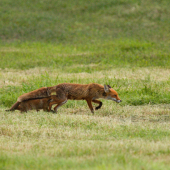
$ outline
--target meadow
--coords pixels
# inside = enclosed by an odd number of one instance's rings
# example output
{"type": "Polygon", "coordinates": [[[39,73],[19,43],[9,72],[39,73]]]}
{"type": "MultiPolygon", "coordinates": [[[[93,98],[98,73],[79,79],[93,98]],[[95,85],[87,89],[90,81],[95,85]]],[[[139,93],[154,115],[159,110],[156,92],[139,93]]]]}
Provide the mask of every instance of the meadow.
{"type": "Polygon", "coordinates": [[[110,170],[125,169],[129,170],[144,169],[170,169],[170,53],[170,24],[169,20],[170,12],[170,2],[166,0],[119,0],[105,0],[77,1],[31,0],[27,1],[23,0],[1,0],[0,5],[0,118],[0,170],[27,170],[78,169],[110,170]],[[30,111],[24,114],[18,111],[8,112],[4,111],[15,103],[18,97],[23,94],[42,87],[53,86],[63,82],[87,84],[91,83],[108,84],[117,91],[122,101],[119,105],[112,101],[101,99],[103,106],[92,115],[85,101],[69,101],[59,109],[57,114],[40,111],[30,111]]]}

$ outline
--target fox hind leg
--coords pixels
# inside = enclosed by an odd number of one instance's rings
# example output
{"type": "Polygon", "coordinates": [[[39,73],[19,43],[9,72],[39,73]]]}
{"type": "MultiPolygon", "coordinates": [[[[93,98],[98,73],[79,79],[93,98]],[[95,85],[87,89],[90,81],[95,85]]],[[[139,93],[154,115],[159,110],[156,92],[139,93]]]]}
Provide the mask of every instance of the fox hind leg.
{"type": "Polygon", "coordinates": [[[49,102],[51,103],[49,107],[49,111],[51,108],[52,104],[56,104],[57,102],[57,104],[54,108],[54,110],[57,114],[57,109],[61,106],[67,102],[67,94],[62,90],[64,89],[57,88],[56,91],[56,98],[54,102],[49,102]]]}
{"type": "Polygon", "coordinates": [[[53,110],[50,109],[53,107],[51,106],[58,103],[55,101],[52,102],[51,103],[50,101],[48,110],[49,112],[53,110]]]}
{"type": "Polygon", "coordinates": [[[63,105],[67,102],[67,99],[63,101],[57,104],[58,105],[54,107],[55,114],[56,112],[57,114],[57,109],[63,105]]]}

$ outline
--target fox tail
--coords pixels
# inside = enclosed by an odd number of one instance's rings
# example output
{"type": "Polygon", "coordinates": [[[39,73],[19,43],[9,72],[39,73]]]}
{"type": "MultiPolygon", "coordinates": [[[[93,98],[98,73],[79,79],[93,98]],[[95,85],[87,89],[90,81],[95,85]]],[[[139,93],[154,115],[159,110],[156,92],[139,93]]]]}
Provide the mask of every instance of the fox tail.
{"type": "Polygon", "coordinates": [[[18,102],[18,101],[14,104],[13,104],[11,108],[7,110],[4,111],[11,111],[16,110],[19,105],[21,102],[18,102]]]}

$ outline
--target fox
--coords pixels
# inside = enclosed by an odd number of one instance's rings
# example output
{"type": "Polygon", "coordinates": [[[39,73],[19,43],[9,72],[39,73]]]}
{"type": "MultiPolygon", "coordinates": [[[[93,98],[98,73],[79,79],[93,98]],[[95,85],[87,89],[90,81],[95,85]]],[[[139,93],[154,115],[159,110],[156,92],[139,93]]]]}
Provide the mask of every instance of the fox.
{"type": "Polygon", "coordinates": [[[110,85],[103,85],[105,86],[96,83],[86,84],[85,85],[81,84],[67,83],[63,83],[53,87],[53,91],[56,87],[56,93],[58,100],[56,104],[56,101],[53,101],[49,103],[49,107],[51,110],[52,105],[57,104],[54,108],[54,112],[57,113],[58,108],[64,104],[69,100],[86,100],[87,103],[90,110],[93,115],[94,113],[94,109],[92,105],[92,101],[93,103],[97,103],[98,105],[95,109],[96,110],[100,109],[102,106],[102,102],[99,100],[98,99],[100,98],[114,101],[118,103],[122,102],[122,100],[118,97],[118,93],[113,89],[112,89],[110,85]]]}
{"type": "Polygon", "coordinates": [[[52,93],[56,91],[56,87],[52,87],[54,86],[50,87],[43,87],[33,91],[26,93],[25,93],[22,95],[18,97],[17,102],[12,105],[10,109],[6,110],[7,111],[11,111],[16,110],[21,103],[28,100],[35,99],[39,99],[49,97],[52,93]]]}
{"type": "Polygon", "coordinates": [[[41,109],[43,109],[43,111],[51,112],[49,111],[51,111],[51,107],[50,109],[49,106],[50,102],[57,102],[55,103],[59,102],[57,96],[58,95],[51,95],[51,96],[40,99],[36,99],[28,100],[21,102],[15,110],[19,110],[22,112],[20,113],[25,112],[26,112],[30,110],[36,110],[37,112],[41,109]]]}

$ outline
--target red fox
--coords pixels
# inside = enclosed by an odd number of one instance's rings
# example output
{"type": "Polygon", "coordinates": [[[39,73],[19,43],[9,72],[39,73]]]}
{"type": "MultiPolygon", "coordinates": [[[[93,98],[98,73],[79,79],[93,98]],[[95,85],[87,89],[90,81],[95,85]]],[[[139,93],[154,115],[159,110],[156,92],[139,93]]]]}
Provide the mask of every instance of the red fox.
{"type": "Polygon", "coordinates": [[[97,110],[101,108],[102,104],[102,102],[96,99],[101,98],[111,100],[112,100],[118,103],[122,100],[118,97],[118,93],[114,90],[108,85],[104,85],[104,86],[95,83],[89,84],[84,85],[80,84],[63,83],[56,86],[48,87],[43,87],[41,88],[28,93],[26,93],[18,97],[17,101],[10,109],[5,111],[9,111],[16,110],[21,102],[22,102],[34,99],[40,99],[48,97],[54,92],[56,93],[56,100],[50,101],[49,106],[49,111],[50,111],[53,104],[57,104],[54,108],[54,110],[57,114],[57,109],[61,106],[66,103],[68,99],[73,100],[86,100],[89,107],[92,113],[94,113],[94,110],[91,102],[99,104],[95,109],[97,110]]]}
{"type": "MultiPolygon", "coordinates": [[[[68,99],[73,100],[86,100],[89,107],[92,113],[94,113],[94,110],[91,102],[99,104],[95,109],[97,110],[101,108],[102,104],[102,102],[96,99],[101,98],[111,100],[112,100],[118,103],[122,101],[121,100],[118,96],[118,93],[114,90],[110,87],[112,86],[106,85],[102,86],[102,85],[94,83],[85,85],[80,84],[62,83],[54,87],[56,87],[56,91],[57,99],[58,99],[57,104],[54,108],[54,110],[57,114],[57,109],[61,106],[66,103],[68,99]]],[[[52,101],[51,103],[50,101],[49,107],[51,110],[52,105],[57,103],[55,102],[57,101],[52,101]]],[[[53,89],[54,92],[54,88],[53,89]]]]}
{"type": "Polygon", "coordinates": [[[53,91],[56,91],[56,86],[52,87],[43,87],[39,89],[32,91],[28,93],[26,93],[18,97],[17,102],[14,104],[12,106],[9,110],[5,110],[8,111],[16,110],[20,103],[24,101],[26,101],[32,99],[38,99],[42,98],[49,97],[53,91]]]}
{"type": "Polygon", "coordinates": [[[20,110],[22,112],[26,112],[30,110],[35,110],[40,111],[38,110],[42,109],[45,111],[49,111],[47,112],[51,111],[51,106],[49,109],[49,106],[50,102],[54,102],[58,103],[59,102],[57,96],[55,95],[51,95],[53,96],[45,97],[47,98],[37,99],[27,100],[20,103],[18,107],[17,106],[16,110],[20,110]]]}

